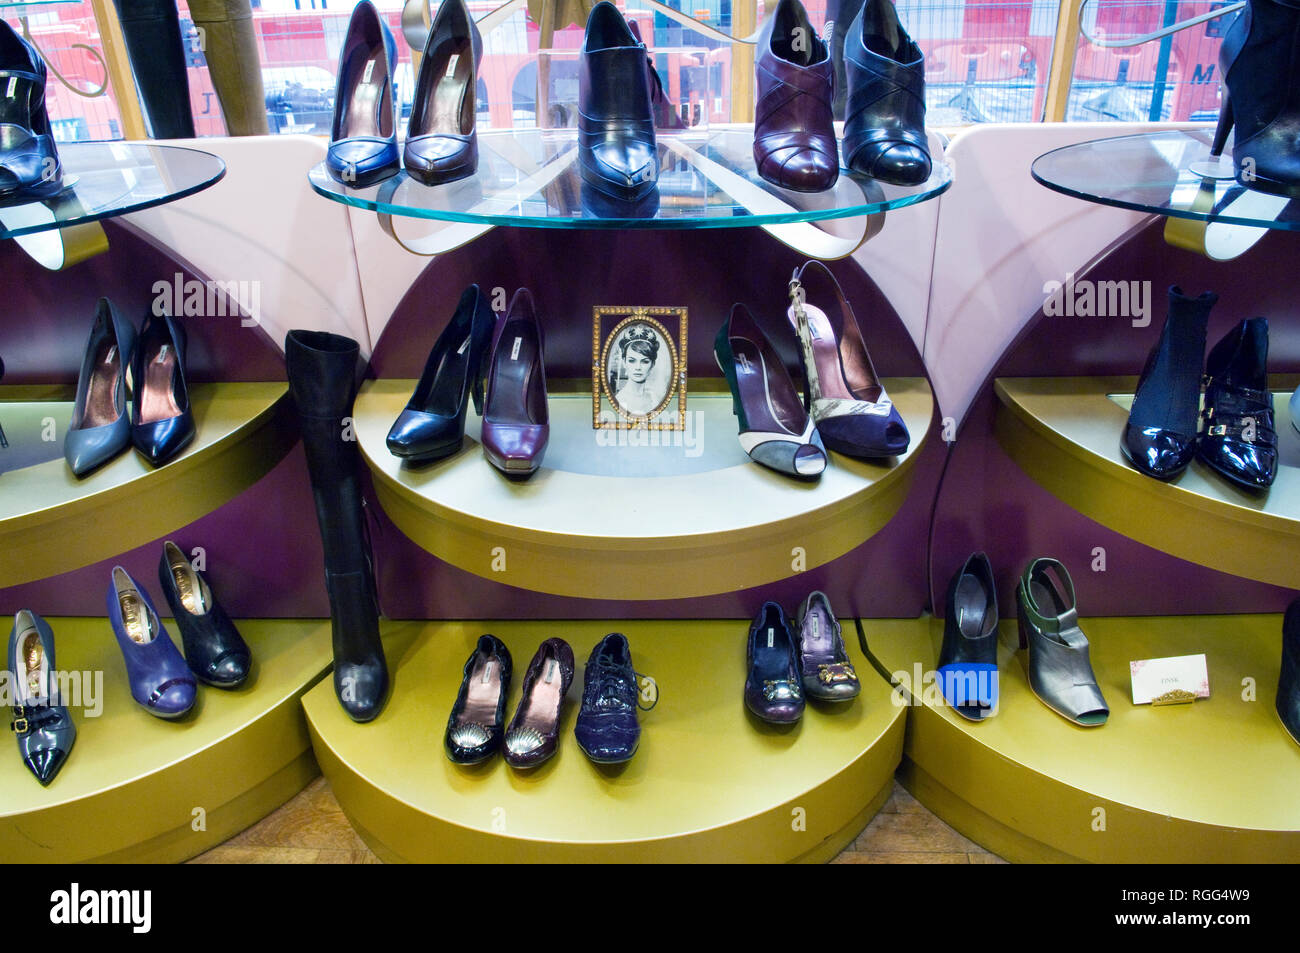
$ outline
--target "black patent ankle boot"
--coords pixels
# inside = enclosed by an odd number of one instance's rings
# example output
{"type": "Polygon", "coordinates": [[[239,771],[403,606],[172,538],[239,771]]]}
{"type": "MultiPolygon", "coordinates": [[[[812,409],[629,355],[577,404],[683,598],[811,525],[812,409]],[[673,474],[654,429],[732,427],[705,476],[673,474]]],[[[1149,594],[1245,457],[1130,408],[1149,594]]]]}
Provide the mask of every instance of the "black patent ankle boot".
{"type": "Polygon", "coordinates": [[[378,607],[360,487],[361,457],[350,422],[352,411],[359,346],[353,339],[325,332],[294,330],[286,336],[285,355],[290,393],[297,407],[323,546],[327,588],[331,608],[335,689],[343,708],[354,721],[369,722],[381,712],[387,696],[389,679],[378,626],[378,607]]]}
{"type": "Polygon", "coordinates": [[[1196,298],[1187,297],[1176,285],[1169,289],[1169,311],[1158,343],[1151,351],[1139,382],[1121,444],[1121,450],[1136,469],[1157,479],[1168,480],[1180,474],[1196,455],[1201,382],[1209,311],[1218,298],[1213,292],[1206,292],[1196,298]]]}
{"type": "Polygon", "coordinates": [[[1232,153],[1237,181],[1245,187],[1272,194],[1294,197],[1300,196],[1300,0],[1249,0],[1247,7],[1236,17],[1226,34],[1219,54],[1225,86],[1213,152],[1220,155],[1230,129],[1237,128],[1232,153]]]}
{"type": "Polygon", "coordinates": [[[1229,480],[1246,489],[1261,490],[1270,487],[1276,478],[1278,466],[1278,446],[1274,423],[1273,397],[1267,382],[1268,324],[1266,319],[1257,317],[1242,321],[1213,347],[1206,360],[1206,384],[1203,431],[1199,442],[1198,457],[1229,480]]]}

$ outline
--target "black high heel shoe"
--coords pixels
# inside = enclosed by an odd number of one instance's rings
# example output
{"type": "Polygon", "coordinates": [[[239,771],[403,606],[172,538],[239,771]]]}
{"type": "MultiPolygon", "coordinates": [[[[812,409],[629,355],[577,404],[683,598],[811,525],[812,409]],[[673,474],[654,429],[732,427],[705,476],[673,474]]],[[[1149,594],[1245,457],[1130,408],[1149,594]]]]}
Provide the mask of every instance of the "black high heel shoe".
{"type": "Polygon", "coordinates": [[[16,613],[8,647],[8,670],[12,678],[14,720],[11,725],[24,763],[42,785],[49,785],[65,763],[75,742],[77,732],[71,716],[59,697],[53,632],[47,622],[33,611],[24,609],[16,613]]]}
{"type": "Polygon", "coordinates": [[[1276,478],[1278,466],[1277,436],[1274,427],[1273,396],[1267,386],[1268,324],[1266,318],[1259,317],[1242,321],[1214,346],[1206,360],[1206,386],[1203,416],[1204,426],[1197,452],[1198,458],[1233,482],[1247,489],[1258,490],[1270,487],[1276,478]]]}
{"type": "Polygon", "coordinates": [[[134,354],[136,331],[130,321],[125,319],[106,297],[97,302],[95,318],[83,357],[72,416],[64,439],[64,454],[69,467],[77,477],[83,476],[130,446],[132,429],[128,409],[127,372],[134,354]]]}
{"type": "Polygon", "coordinates": [[[170,540],[165,542],[158,572],[161,588],[181,636],[187,665],[200,681],[218,688],[236,688],[246,680],[251,668],[251,654],[248,646],[213,594],[205,575],[194,567],[177,546],[170,540]]]}
{"type": "Polygon", "coordinates": [[[325,167],[333,178],[350,187],[363,188],[396,174],[400,168],[394,99],[393,71],[397,60],[396,46],[390,30],[370,0],[363,0],[353,10],[340,56],[331,136],[325,167]]]}
{"type": "Polygon", "coordinates": [[[0,21],[0,165],[0,202],[13,203],[39,200],[57,195],[63,188],[62,169],[46,108],[46,66],[36,49],[6,22],[0,21]]]}
{"type": "Polygon", "coordinates": [[[951,581],[946,598],[944,634],[937,670],[943,697],[957,713],[968,720],[981,721],[996,713],[999,699],[998,644],[997,626],[999,620],[995,581],[991,565],[985,553],[977,553],[970,556],[951,581]]]}
{"type": "Polygon", "coordinates": [[[1140,379],[1121,442],[1121,451],[1138,471],[1166,481],[1178,475],[1190,464],[1196,453],[1199,398],[1209,312],[1218,296],[1209,291],[1196,298],[1188,297],[1175,285],[1169,289],[1169,309],[1160,339],[1150,353],[1140,379]]]}
{"type": "Polygon", "coordinates": [[[1220,48],[1220,65],[1225,84],[1219,120],[1212,147],[1212,155],[1221,155],[1229,132],[1236,126],[1233,154],[1236,181],[1250,189],[1294,198],[1300,195],[1300,94],[1300,2],[1296,0],[1249,0],[1248,6],[1232,21],[1220,48]]]}
{"type": "Polygon", "coordinates": [[[656,187],[659,170],[651,92],[646,69],[646,48],[636,40],[621,12],[607,0],[603,0],[591,8],[579,61],[578,160],[582,179],[597,190],[625,202],[640,202],[656,187]]]}
{"type": "Polygon", "coordinates": [[[167,315],[158,316],[150,314],[137,337],[132,363],[133,385],[132,440],[136,448],[157,468],[177,455],[195,437],[195,423],[190,403],[185,371],[186,337],[182,323],[167,315]]]}
{"type": "Polygon", "coordinates": [[[409,176],[427,185],[435,185],[467,177],[476,171],[478,159],[476,128],[476,91],[479,61],[482,55],[482,39],[464,0],[442,0],[425,45],[413,97],[402,161],[409,176]]]}
{"type": "Polygon", "coordinates": [[[478,285],[471,285],[463,292],[454,315],[430,352],[423,373],[411,398],[387,434],[387,446],[392,454],[416,464],[423,464],[454,454],[460,447],[463,439],[466,415],[471,396],[477,413],[483,413],[483,372],[495,325],[495,317],[478,285]]]}

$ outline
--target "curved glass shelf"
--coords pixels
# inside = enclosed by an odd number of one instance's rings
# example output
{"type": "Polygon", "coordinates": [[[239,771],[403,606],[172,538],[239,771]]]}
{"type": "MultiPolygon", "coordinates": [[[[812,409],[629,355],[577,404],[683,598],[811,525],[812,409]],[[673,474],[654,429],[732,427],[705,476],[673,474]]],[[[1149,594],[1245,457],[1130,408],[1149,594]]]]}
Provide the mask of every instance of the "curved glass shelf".
{"type": "Polygon", "coordinates": [[[778,188],[759,178],[752,155],[753,125],[714,125],[708,131],[658,135],[661,172],[653,197],[635,205],[617,202],[592,191],[579,176],[575,129],[519,129],[479,132],[479,169],[473,177],[435,187],[425,186],[402,173],[369,188],[352,189],[332,179],[321,162],[308,173],[312,189],[329,199],[382,214],[479,225],[566,228],[695,228],[776,225],[866,216],[938,197],[952,182],[951,170],[940,162],[922,186],[902,187],[842,174],[833,189],[820,193],[799,193],[778,188]]]}
{"type": "Polygon", "coordinates": [[[1030,167],[1033,178],[1049,189],[1094,203],[1196,221],[1284,230],[1300,230],[1300,202],[1248,189],[1236,182],[1229,149],[1222,157],[1210,158],[1213,128],[1193,131],[1166,131],[1090,141],[1059,148],[1037,158],[1030,167]]]}
{"type": "Polygon", "coordinates": [[[226,167],[222,159],[197,149],[141,142],[104,141],[60,144],[57,149],[64,168],[65,190],[54,198],[21,204],[0,204],[0,238],[11,238],[92,222],[165,204],[198,192],[215,184],[225,175],[226,167]]]}
{"type": "Polygon", "coordinates": [[[31,7],[31,12],[39,12],[39,8],[41,8],[78,2],[78,0],[0,0],[0,14],[7,13],[20,16],[25,15],[31,7]]]}

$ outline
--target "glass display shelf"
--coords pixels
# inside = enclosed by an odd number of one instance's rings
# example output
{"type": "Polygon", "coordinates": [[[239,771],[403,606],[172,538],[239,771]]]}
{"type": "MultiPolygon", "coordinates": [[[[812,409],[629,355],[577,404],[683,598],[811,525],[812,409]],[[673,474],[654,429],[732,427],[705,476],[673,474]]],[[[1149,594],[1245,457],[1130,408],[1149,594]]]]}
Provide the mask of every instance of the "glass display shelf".
{"type": "Polygon", "coordinates": [[[58,144],[66,188],[56,197],[40,201],[0,205],[0,238],[16,238],[54,229],[64,229],[158,206],[196,193],[217,183],[225,174],[226,164],[218,157],[196,149],[139,142],[102,141],[58,144]]]}
{"type": "Polygon", "coordinates": [[[75,3],[79,0],[0,0],[0,14],[8,14],[21,16],[30,13],[40,12],[40,8],[75,3]]]}
{"type": "Polygon", "coordinates": [[[1034,179],[1049,189],[1094,203],[1194,221],[1263,229],[1300,231],[1300,208],[1286,196],[1276,196],[1246,188],[1235,180],[1230,147],[1221,157],[1210,157],[1213,127],[1200,130],[1174,130],[1095,140],[1062,147],[1039,156],[1030,167],[1034,179]]]}
{"type": "Polygon", "coordinates": [[[901,187],[842,173],[834,188],[817,194],[783,190],[763,180],[757,173],[752,153],[753,125],[713,125],[706,131],[658,135],[661,174],[650,198],[634,204],[612,200],[583,183],[577,161],[577,134],[575,129],[516,129],[479,132],[479,171],[469,178],[430,188],[401,173],[368,188],[353,189],[331,178],[321,162],[308,173],[311,187],[326,198],[383,215],[480,225],[564,228],[642,228],[668,229],[769,226],[863,217],[922,202],[942,194],[953,181],[949,166],[938,162],[927,182],[915,187],[901,187]]]}

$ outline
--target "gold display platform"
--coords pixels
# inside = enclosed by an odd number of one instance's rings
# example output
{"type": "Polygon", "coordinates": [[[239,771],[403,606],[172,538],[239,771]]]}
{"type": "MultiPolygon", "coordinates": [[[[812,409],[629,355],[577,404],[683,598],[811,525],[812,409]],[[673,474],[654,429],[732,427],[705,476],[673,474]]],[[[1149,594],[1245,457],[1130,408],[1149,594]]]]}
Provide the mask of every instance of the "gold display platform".
{"type": "Polygon", "coordinates": [[[489,464],[477,442],[479,419],[471,413],[464,448],[454,456],[422,468],[410,468],[388,452],[384,437],[412,394],[416,381],[374,380],[364,385],[355,405],[356,432],[384,511],[405,534],[436,557],[479,576],[532,591],[574,597],[641,600],[706,596],[768,584],[837,559],[877,533],[899,509],[908,494],[915,459],[928,433],[935,404],[928,383],[922,378],[889,379],[885,384],[913,436],[909,452],[891,461],[872,463],[831,454],[831,465],[815,484],[790,479],[750,461],[739,445],[730,394],[691,394],[686,411],[692,427],[686,433],[653,435],[670,445],[640,446],[636,432],[593,430],[591,394],[551,395],[551,442],[541,470],[525,482],[512,482],[489,464]]]}
{"type": "Polygon", "coordinates": [[[851,620],[844,620],[849,652],[864,682],[861,696],[848,706],[810,705],[800,723],[786,730],[769,726],[749,715],[743,702],[748,621],[386,622],[386,649],[395,678],[391,701],[376,721],[361,726],[348,720],[327,680],[308,693],[303,701],[318,761],[349,820],[375,852],[386,861],[481,862],[544,862],[825,861],[845,847],[886,801],[903,746],[904,709],[892,703],[889,685],[874,673],[855,643],[851,620]],[[447,759],[443,745],[446,722],[458,691],[465,661],[482,633],[493,632],[511,649],[515,674],[506,718],[513,717],[528,664],[541,640],[561,636],[573,646],[578,670],[563,712],[559,750],[551,760],[530,772],[516,772],[498,756],[479,766],[458,766],[447,759]],[[587,656],[603,635],[615,629],[629,636],[635,669],[656,679],[661,697],[655,709],[639,714],[643,737],[635,758],[623,766],[598,766],[587,760],[573,737],[587,656]]]}
{"type": "MultiPolygon", "coordinates": [[[[1015,621],[1003,623],[999,713],[982,723],[970,723],[942,705],[936,685],[919,693],[923,703],[910,710],[901,780],[922,803],[970,839],[1014,862],[1080,861],[1118,863],[1221,863],[1296,862],[1300,857],[1300,748],[1281,727],[1274,705],[1280,662],[1281,620],[1280,615],[1084,618],[1080,623],[1090,642],[1093,667],[1112,714],[1099,728],[1078,728],[1045,706],[1031,693],[1025,671],[1026,653],[1013,653],[1015,621]],[[1131,704],[1129,660],[1202,653],[1207,655],[1211,697],[1191,704],[1159,707],[1131,704]]],[[[942,641],[942,619],[925,626],[874,623],[868,633],[868,651],[882,673],[904,673],[910,686],[936,665],[942,641]]]]}
{"type": "MultiPolygon", "coordinates": [[[[1080,513],[1130,538],[1180,558],[1249,579],[1290,588],[1300,588],[1300,466],[1300,437],[1292,427],[1288,410],[1289,391],[1275,393],[1275,421],[1283,464],[1272,488],[1263,494],[1240,489],[1197,460],[1170,484],[1140,474],[1125,459],[1119,449],[1136,378],[1076,378],[1003,378],[994,382],[999,401],[995,430],[1002,448],[1032,479],[1080,513]]],[[[1274,387],[1283,376],[1274,375],[1274,387]]]]}
{"type": "Polygon", "coordinates": [[[247,489],[282,460],[298,437],[284,382],[193,384],[190,391],[197,432],[191,444],[176,458],[156,470],[132,448],[80,480],[72,474],[62,456],[63,437],[72,413],[72,393],[64,387],[0,386],[0,422],[11,445],[0,454],[43,461],[0,472],[0,585],[9,586],[42,579],[86,566],[154,540],[211,512],[247,489]]]}
{"type": "MultiPolygon", "coordinates": [[[[0,856],[6,863],[67,862],[174,862],[192,857],[232,837],[288,800],[318,774],[299,702],[304,692],[329,670],[331,659],[329,620],[240,620],[236,622],[254,654],[254,671],[245,687],[229,692],[201,685],[194,711],[175,723],[152,716],[131,699],[123,658],[107,621],[102,618],[51,618],[59,671],[102,674],[101,713],[93,718],[85,707],[69,707],[79,733],[69,759],[49,786],[43,788],[22,762],[12,735],[4,743],[0,762],[0,856]]],[[[178,647],[180,637],[170,620],[163,621],[178,647]]]]}

